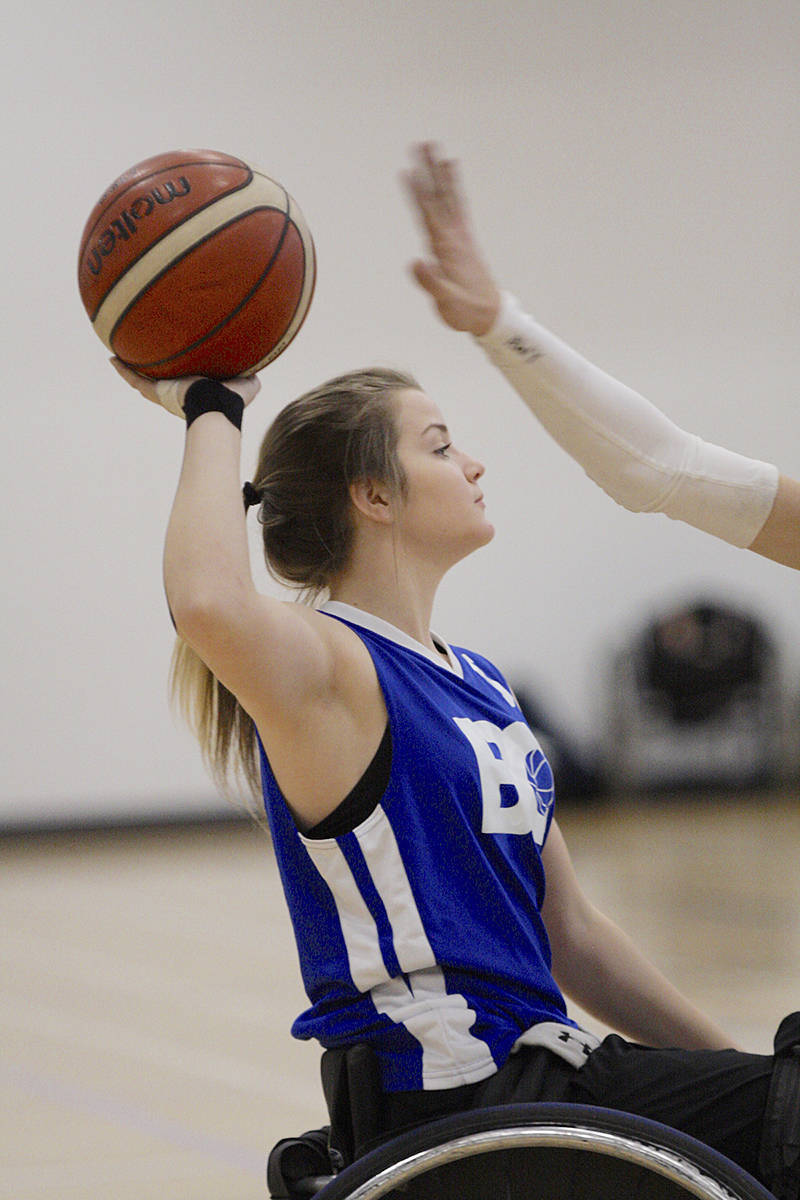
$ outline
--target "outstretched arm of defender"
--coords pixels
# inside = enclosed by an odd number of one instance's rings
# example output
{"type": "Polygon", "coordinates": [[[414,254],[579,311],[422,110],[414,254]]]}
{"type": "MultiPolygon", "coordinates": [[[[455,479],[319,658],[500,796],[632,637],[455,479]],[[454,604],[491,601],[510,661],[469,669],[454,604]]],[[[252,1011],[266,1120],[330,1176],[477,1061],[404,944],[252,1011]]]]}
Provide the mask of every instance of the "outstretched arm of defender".
{"type": "Polygon", "coordinates": [[[416,166],[406,177],[409,192],[427,238],[428,258],[412,264],[416,281],[432,296],[441,317],[450,327],[472,333],[551,436],[582,466],[588,475],[618,503],[632,511],[662,513],[789,566],[800,569],[800,482],[779,474],[775,466],[723,449],[679,428],[643,397],[604,373],[530,318],[509,294],[499,292],[474,238],[455,163],[440,158],[434,147],[427,143],[416,151],[416,166]]]}
{"type": "Polygon", "coordinates": [[[763,556],[800,570],[800,481],[781,474],[779,480],[775,502],[768,518],[761,530],[749,547],[753,551],[763,556]]]}

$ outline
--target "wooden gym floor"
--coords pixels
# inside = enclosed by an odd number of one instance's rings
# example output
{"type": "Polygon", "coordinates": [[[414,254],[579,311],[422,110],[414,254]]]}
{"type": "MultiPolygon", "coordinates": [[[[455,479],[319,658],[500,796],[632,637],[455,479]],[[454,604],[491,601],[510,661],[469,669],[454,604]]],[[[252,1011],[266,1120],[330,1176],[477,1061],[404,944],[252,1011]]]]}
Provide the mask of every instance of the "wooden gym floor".
{"type": "MultiPolygon", "coordinates": [[[[253,825],[225,822],[210,827],[0,837],[2,928],[0,1197],[4,1200],[249,1200],[263,1197],[265,1151],[279,1137],[324,1123],[315,1047],[290,1040],[287,1027],[303,1003],[291,934],[268,841],[253,825]]],[[[793,795],[785,794],[619,803],[561,809],[559,817],[583,884],[597,904],[621,923],[669,976],[750,1049],[768,1053],[777,1021],[800,1003],[800,874],[800,809],[793,795]]]]}

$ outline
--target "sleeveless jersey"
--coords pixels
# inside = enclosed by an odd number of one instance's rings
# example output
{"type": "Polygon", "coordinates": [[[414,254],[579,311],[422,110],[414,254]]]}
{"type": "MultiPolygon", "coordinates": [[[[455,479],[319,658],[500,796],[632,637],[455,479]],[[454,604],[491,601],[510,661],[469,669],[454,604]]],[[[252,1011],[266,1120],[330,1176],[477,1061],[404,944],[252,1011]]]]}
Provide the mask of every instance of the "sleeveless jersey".
{"type": "Polygon", "coordinates": [[[264,795],[276,856],[294,928],[304,984],[311,1005],[292,1025],[294,1037],[318,1039],[325,1047],[367,1042],[376,1050],[385,1091],[450,1088],[484,1079],[501,1067],[519,1038],[540,1021],[572,1025],[550,970],[550,948],[540,913],[545,883],[540,853],[553,815],[553,773],[504,678],[489,661],[470,651],[448,647],[449,662],[380,619],[338,602],[325,605],[321,611],[346,623],[362,639],[372,658],[387,707],[392,749],[390,780],[378,805],[353,831],[331,839],[312,839],[299,834],[261,747],[264,795]]]}

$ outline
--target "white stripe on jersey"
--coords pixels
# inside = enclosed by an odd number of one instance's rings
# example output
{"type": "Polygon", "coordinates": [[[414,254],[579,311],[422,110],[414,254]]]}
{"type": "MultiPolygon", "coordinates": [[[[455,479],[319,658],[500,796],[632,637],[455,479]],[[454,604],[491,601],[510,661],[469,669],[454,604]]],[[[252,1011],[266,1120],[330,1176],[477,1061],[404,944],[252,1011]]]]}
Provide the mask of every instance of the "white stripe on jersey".
{"type": "Polygon", "coordinates": [[[393,947],[401,968],[408,977],[389,978],[380,948],[377,926],[359,891],[344,855],[335,840],[302,839],[311,857],[330,889],[336,904],[353,982],[362,991],[369,991],[377,1010],[404,1027],[421,1045],[423,1088],[444,1088],[479,1081],[497,1070],[486,1043],[469,1032],[477,1017],[462,994],[448,993],[444,976],[437,964],[408,880],[395,835],[380,805],[355,832],[375,888],[385,907],[393,936],[393,947]]]}
{"type": "Polygon", "coordinates": [[[464,653],[463,657],[470,667],[497,691],[511,708],[517,708],[517,702],[515,697],[512,692],[499,681],[489,676],[468,654],[464,653]]]}
{"type": "Polygon", "coordinates": [[[475,1037],[469,1032],[477,1017],[461,994],[447,993],[443,972],[435,966],[408,976],[408,984],[401,976],[372,990],[372,998],[377,1008],[397,1024],[402,1024],[422,1046],[422,1087],[431,1090],[449,1088],[479,1081],[494,1073],[497,1068],[486,1043],[475,1037]]]}
{"type": "Polygon", "coordinates": [[[366,821],[355,832],[372,879],[384,905],[393,931],[393,944],[401,969],[406,973],[434,966],[436,960],[415,901],[394,832],[382,807],[378,806],[366,821]]]}
{"type": "Polygon", "coordinates": [[[394,832],[380,805],[356,833],[373,881],[384,905],[393,931],[393,944],[401,969],[409,975],[409,988],[404,996],[394,989],[379,988],[372,992],[375,1004],[396,1022],[404,1025],[423,1046],[423,1088],[450,1087],[485,1078],[495,1067],[486,1043],[470,1034],[476,1015],[462,995],[447,992],[443,973],[438,966],[413,895],[394,832]]]}
{"type": "Polygon", "coordinates": [[[380,948],[377,926],[359,890],[349,865],[337,843],[331,839],[317,840],[303,839],[312,861],[329,887],[335,901],[343,938],[346,946],[351,977],[359,991],[366,992],[390,979],[380,948]]]}

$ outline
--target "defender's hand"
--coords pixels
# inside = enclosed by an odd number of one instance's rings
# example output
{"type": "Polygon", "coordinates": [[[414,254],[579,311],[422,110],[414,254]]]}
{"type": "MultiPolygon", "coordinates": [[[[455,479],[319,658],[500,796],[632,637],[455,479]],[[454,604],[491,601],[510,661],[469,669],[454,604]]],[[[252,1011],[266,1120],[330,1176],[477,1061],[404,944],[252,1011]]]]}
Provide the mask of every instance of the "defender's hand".
{"type": "Polygon", "coordinates": [[[415,149],[416,166],[402,176],[413,205],[427,235],[430,258],[412,263],[412,272],[419,285],[431,295],[442,318],[451,328],[479,335],[487,333],[496,320],[500,305],[500,293],[480,252],[471,229],[467,206],[461,186],[457,163],[443,159],[432,144],[426,142],[415,149]]]}

